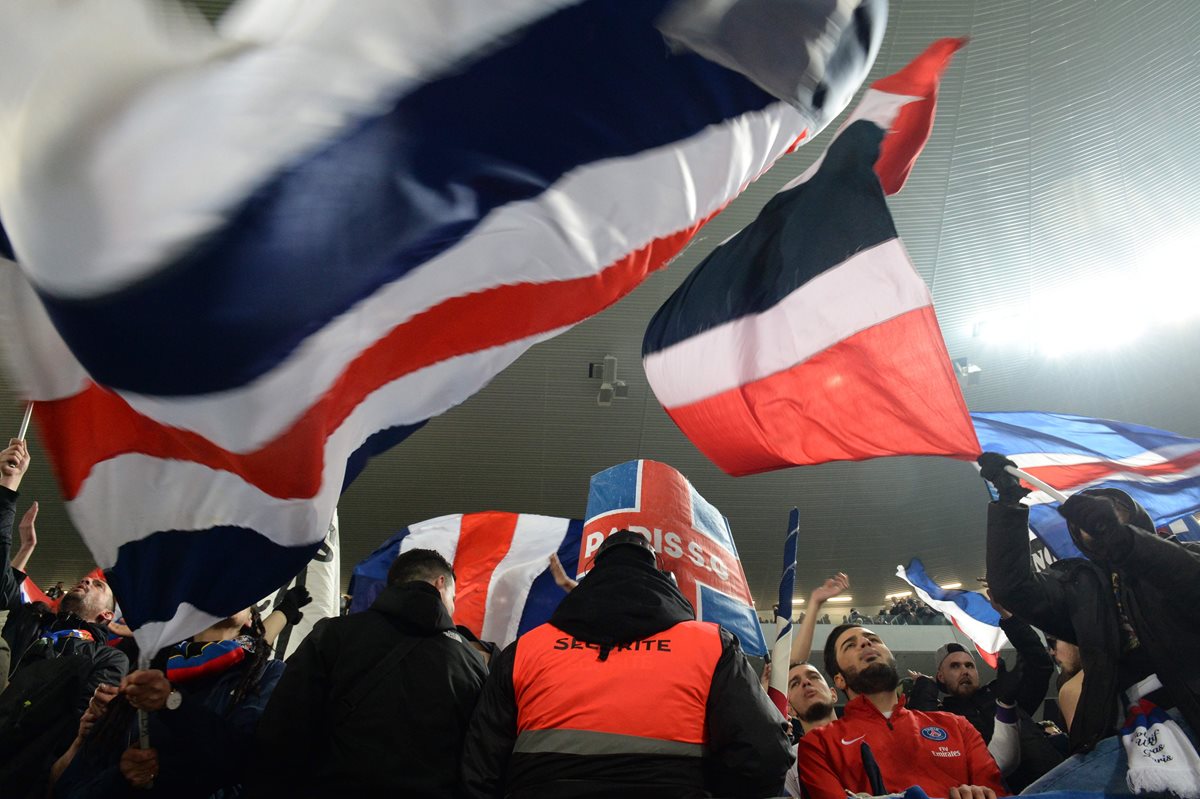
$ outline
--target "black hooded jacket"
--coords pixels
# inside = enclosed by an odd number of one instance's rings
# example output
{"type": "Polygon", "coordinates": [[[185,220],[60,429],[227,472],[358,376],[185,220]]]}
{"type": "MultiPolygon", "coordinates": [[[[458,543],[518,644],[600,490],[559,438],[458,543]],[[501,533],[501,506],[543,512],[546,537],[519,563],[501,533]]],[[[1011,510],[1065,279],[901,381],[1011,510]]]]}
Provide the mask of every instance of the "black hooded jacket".
{"type": "Polygon", "coordinates": [[[320,620],[291,657],[258,726],[259,778],[252,786],[255,796],[309,797],[386,795],[391,796],[458,797],[461,743],[487,673],[480,656],[461,640],[436,588],[420,581],[385,587],[369,610],[349,616],[320,620]],[[397,659],[400,645],[408,651],[397,659]]]}
{"type": "Polygon", "coordinates": [[[1160,702],[1177,706],[1193,729],[1200,730],[1200,603],[1200,545],[1177,543],[1158,538],[1144,509],[1136,507],[1121,539],[1127,544],[1118,548],[1108,562],[1077,558],[1061,560],[1042,573],[1033,573],[1028,546],[1028,508],[1018,504],[991,502],[988,517],[987,570],[990,590],[997,601],[1016,615],[1053,636],[1078,644],[1085,678],[1070,734],[1071,752],[1088,751],[1102,738],[1114,735],[1125,705],[1120,699],[1122,672],[1129,672],[1133,658],[1157,673],[1164,686],[1160,702]],[[1119,583],[1119,596],[1141,644],[1137,649],[1124,654],[1113,575],[1119,583]]]}
{"type": "MultiPolygon", "coordinates": [[[[771,705],[733,635],[722,629],[720,635],[722,650],[712,677],[706,708],[705,726],[707,741],[702,766],[662,756],[628,755],[570,755],[555,753],[513,754],[518,732],[513,672],[519,640],[505,649],[492,663],[492,671],[469,731],[463,759],[463,782],[468,796],[477,797],[695,796],[780,796],[784,776],[793,759],[778,711],[771,705]]],[[[647,639],[682,622],[695,620],[692,606],[668,577],[656,569],[642,550],[622,546],[614,549],[565,597],[548,624],[581,641],[598,645],[597,659],[606,659],[612,647],[647,639]]],[[[625,699],[617,685],[606,695],[618,708],[625,699]]],[[[655,708],[637,709],[652,714],[655,708]]]]}

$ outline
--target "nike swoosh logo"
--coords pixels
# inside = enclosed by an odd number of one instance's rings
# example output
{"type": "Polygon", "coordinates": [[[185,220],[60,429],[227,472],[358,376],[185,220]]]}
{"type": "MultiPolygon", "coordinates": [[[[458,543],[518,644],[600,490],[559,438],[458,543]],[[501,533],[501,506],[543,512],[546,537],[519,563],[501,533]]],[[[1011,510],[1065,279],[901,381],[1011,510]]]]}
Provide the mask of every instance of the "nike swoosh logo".
{"type": "Polygon", "coordinates": [[[865,735],[848,741],[843,738],[840,742],[844,745],[851,745],[864,739],[865,735]]]}

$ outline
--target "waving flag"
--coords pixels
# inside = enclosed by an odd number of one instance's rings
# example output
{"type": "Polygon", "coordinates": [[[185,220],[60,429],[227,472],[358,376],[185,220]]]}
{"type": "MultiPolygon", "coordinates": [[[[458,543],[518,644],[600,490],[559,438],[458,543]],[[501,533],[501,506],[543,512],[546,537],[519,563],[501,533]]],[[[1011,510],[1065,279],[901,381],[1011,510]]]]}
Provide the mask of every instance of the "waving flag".
{"type": "Polygon", "coordinates": [[[687,437],[718,466],[730,474],[745,475],[790,466],[892,455],[947,455],[970,458],[979,452],[927,289],[898,238],[884,195],[899,189],[930,131],[939,76],[963,40],[947,39],[935,43],[903,71],[875,83],[815,167],[770,200],[756,220],[701,263],[651,320],[643,342],[644,369],[659,401],[687,437]]]}
{"type": "MultiPolygon", "coordinates": [[[[668,6],[686,19],[706,4],[599,0],[356,0],[352,3],[252,0],[237,5],[216,30],[165,15],[166,3],[87,1],[0,5],[0,190],[5,252],[21,263],[5,276],[13,372],[37,405],[38,422],[74,521],[110,578],[147,653],[255,601],[296,574],[319,548],[339,493],[368,456],[400,440],[429,418],[465,400],[529,347],[610,305],[673,257],[701,225],[783,154],[819,130],[867,72],[882,34],[882,0],[834,4],[806,29],[785,9],[729,40],[710,40],[673,17],[670,52],[656,23],[668,6]],[[786,36],[792,59],[780,67],[799,88],[782,101],[759,86],[776,83],[756,66],[751,80],[734,71],[771,36],[786,36]],[[701,43],[719,63],[688,49],[701,43]]],[[[735,2],[709,20],[739,13],[735,2]]]]}
{"type": "Polygon", "coordinates": [[[505,646],[526,631],[547,621],[565,594],[548,570],[548,558],[556,552],[567,571],[576,565],[583,522],[537,515],[489,511],[471,514],[453,514],[418,523],[401,530],[355,567],[351,583],[351,612],[368,609],[385,584],[388,569],[399,554],[416,548],[435,549],[453,565],[456,576],[456,606],[454,621],[471,629],[478,638],[505,646]]]}
{"type": "Polygon", "coordinates": [[[897,575],[913,587],[917,595],[922,601],[941,612],[947,619],[974,643],[982,658],[993,668],[997,668],[1000,650],[1010,645],[1000,625],[1000,616],[983,594],[959,589],[943,589],[927,574],[922,562],[914,557],[907,567],[897,566],[897,575]]]}
{"type": "MultiPolygon", "coordinates": [[[[1144,507],[1157,526],[1166,526],[1200,512],[1200,441],[1142,425],[1066,414],[1038,412],[971,413],[982,449],[1004,454],[1022,469],[1068,496],[1086,488],[1112,487],[1124,490],[1144,507]]],[[[1035,491],[1023,500],[1030,507],[1030,527],[1057,558],[1083,557],[1071,539],[1064,520],[1057,512],[1058,503],[1041,491],[1035,491]]],[[[1184,523],[1181,540],[1200,540],[1184,523]]]]}
{"type": "Polygon", "coordinates": [[[727,519],[699,493],[681,473],[665,464],[649,460],[634,460],[613,467],[592,476],[579,561],[580,574],[587,572],[602,541],[622,528],[645,535],[658,554],[659,568],[674,575],[682,593],[692,604],[699,620],[718,623],[737,636],[745,653],[762,657],[768,650],[727,519]]]}
{"type": "Polygon", "coordinates": [[[792,618],[799,522],[799,511],[794,507],[789,514],[788,529],[784,545],[783,569],[780,581],[777,605],[775,609],[776,635],[772,651],[773,666],[768,687],[768,694],[786,719],[788,715],[787,692],[793,632],[792,618]]]}

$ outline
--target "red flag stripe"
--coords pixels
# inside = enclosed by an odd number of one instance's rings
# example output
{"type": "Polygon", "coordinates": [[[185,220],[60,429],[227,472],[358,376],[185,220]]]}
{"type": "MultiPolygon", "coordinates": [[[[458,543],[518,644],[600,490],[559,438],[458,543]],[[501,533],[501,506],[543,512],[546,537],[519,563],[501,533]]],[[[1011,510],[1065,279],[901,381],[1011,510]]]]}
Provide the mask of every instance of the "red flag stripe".
{"type": "Polygon", "coordinates": [[[1119,475],[1131,475],[1144,480],[1157,478],[1169,481],[1180,479],[1189,471],[1200,467],[1200,450],[1159,463],[1140,465],[1130,465],[1108,460],[1098,460],[1086,463],[1057,466],[1020,467],[1033,476],[1060,490],[1070,490],[1119,475]]]}
{"type": "Polygon", "coordinates": [[[40,429],[52,457],[66,500],[74,499],[95,464],[128,453],[195,462],[237,475],[267,494],[279,498],[308,498],[318,493],[325,465],[310,453],[324,451],[324,441],[371,392],[407,374],[442,361],[564,327],[597,313],[622,297],[651,272],[663,267],[708,219],[657,240],[608,267],[595,276],[551,283],[503,286],[446,301],[396,327],[353,360],[329,391],[284,433],[266,445],[250,453],[234,453],[193,432],[166,426],[132,409],[120,396],[93,384],[76,396],[34,405],[40,429]],[[106,419],[104,427],[92,427],[90,419],[106,419]],[[513,309],[531,309],[536,313],[515,314],[513,309]],[[458,324],[463,319],[472,319],[471,325],[458,324]]]}
{"type": "Polygon", "coordinates": [[[464,514],[455,553],[454,568],[461,590],[456,597],[454,621],[469,628],[477,637],[481,637],[487,608],[487,596],[494,571],[511,547],[518,522],[518,513],[489,513],[464,514]]]}
{"type": "Polygon", "coordinates": [[[669,414],[704,454],[729,474],[743,475],[786,466],[897,455],[945,455],[972,460],[980,450],[931,306],[909,312],[855,334],[793,368],[690,405],[668,409],[669,414]],[[928,415],[924,419],[898,418],[905,407],[928,407],[928,415]],[[774,405],[800,406],[799,413],[777,414],[774,405]],[[887,441],[886,450],[871,441],[887,441]]]}

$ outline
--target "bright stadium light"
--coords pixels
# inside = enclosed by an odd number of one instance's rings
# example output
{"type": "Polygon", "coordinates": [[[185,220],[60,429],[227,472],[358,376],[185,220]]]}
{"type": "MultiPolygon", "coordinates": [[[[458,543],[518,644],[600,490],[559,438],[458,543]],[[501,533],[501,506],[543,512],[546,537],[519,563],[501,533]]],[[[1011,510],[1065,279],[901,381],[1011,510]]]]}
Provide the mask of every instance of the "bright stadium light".
{"type": "Polygon", "coordinates": [[[1200,315],[1200,304],[1193,299],[1200,294],[1200,270],[1195,266],[1200,248],[1200,232],[1171,238],[1148,246],[1133,264],[1120,268],[1099,269],[1070,277],[1070,282],[1053,285],[1034,284],[1028,309],[1001,308],[990,312],[967,325],[970,336],[989,346],[1020,345],[1052,359],[1088,351],[1117,349],[1129,346],[1152,332],[1153,328],[1186,323],[1200,315]],[[1162,309],[1164,298],[1177,298],[1168,312],[1152,312],[1148,309],[1162,309]]]}
{"type": "Polygon", "coordinates": [[[958,589],[962,587],[962,582],[952,582],[945,584],[940,584],[940,588],[945,590],[958,589]]]}
{"type": "Polygon", "coordinates": [[[847,603],[853,601],[853,597],[847,596],[838,596],[830,598],[826,602],[835,603],[847,603]]]}

